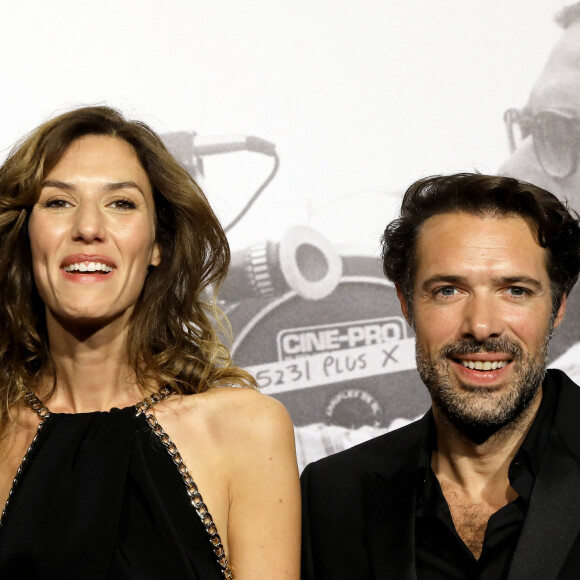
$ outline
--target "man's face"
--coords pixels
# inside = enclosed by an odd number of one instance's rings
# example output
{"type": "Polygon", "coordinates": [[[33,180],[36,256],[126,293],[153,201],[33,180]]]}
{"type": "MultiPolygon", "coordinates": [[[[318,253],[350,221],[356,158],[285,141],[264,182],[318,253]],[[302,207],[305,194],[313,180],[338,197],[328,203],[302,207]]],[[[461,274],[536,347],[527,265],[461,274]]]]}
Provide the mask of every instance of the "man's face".
{"type": "MultiPolygon", "coordinates": [[[[573,119],[580,119],[580,22],[575,22],[567,28],[553,50],[540,76],[533,87],[527,107],[530,113],[551,112],[558,113],[573,119]]],[[[577,139],[576,152],[577,169],[569,176],[562,178],[551,177],[543,170],[536,156],[531,137],[524,139],[504,165],[500,168],[500,172],[537,185],[559,196],[568,198],[575,209],[580,209],[580,126],[573,129],[577,139]]]]}
{"type": "MultiPolygon", "coordinates": [[[[433,216],[424,223],[419,233],[416,250],[417,266],[414,287],[413,319],[416,336],[416,350],[418,370],[432,397],[434,412],[443,414],[468,436],[480,429],[489,434],[515,419],[534,397],[544,376],[548,343],[552,328],[560,323],[565,311],[565,300],[553,320],[549,277],[547,272],[545,250],[540,246],[529,222],[519,217],[481,217],[461,212],[433,216]]],[[[407,314],[407,306],[399,289],[403,312],[407,314]]]]}

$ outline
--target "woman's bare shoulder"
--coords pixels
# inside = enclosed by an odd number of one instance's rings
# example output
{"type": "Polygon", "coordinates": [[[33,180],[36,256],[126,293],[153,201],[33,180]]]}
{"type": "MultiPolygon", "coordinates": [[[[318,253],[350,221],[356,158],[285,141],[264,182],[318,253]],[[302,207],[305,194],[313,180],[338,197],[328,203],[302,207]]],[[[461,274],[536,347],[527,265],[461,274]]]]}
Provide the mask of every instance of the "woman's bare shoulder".
{"type": "Polygon", "coordinates": [[[261,440],[288,436],[294,432],[289,414],[280,402],[253,389],[242,387],[215,387],[202,393],[177,397],[162,404],[162,413],[172,420],[184,425],[190,425],[192,430],[202,428],[208,435],[212,435],[220,439],[225,438],[237,441],[241,436],[254,442],[261,440]]]}
{"type": "Polygon", "coordinates": [[[214,410],[219,413],[230,413],[236,416],[241,420],[252,420],[254,413],[264,414],[277,417],[281,415],[288,416],[285,407],[277,400],[269,396],[265,395],[254,389],[243,387],[215,387],[207,391],[198,395],[189,396],[188,398],[192,398],[198,396],[204,397],[209,409],[214,410]]]}
{"type": "Polygon", "coordinates": [[[175,398],[163,402],[160,412],[172,417],[171,432],[187,463],[196,467],[196,483],[213,494],[205,498],[214,516],[219,516],[218,528],[227,530],[227,548],[232,566],[240,578],[286,577],[298,579],[300,530],[300,494],[292,422],[284,406],[276,400],[251,389],[239,387],[216,387],[203,393],[175,398]]]}

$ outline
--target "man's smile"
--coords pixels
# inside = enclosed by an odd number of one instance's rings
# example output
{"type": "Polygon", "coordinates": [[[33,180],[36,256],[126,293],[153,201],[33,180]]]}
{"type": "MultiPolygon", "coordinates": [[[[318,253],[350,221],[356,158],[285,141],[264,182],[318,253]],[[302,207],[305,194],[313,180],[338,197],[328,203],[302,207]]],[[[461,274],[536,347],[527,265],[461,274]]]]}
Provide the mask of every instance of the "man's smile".
{"type": "Polygon", "coordinates": [[[483,362],[470,360],[470,361],[463,360],[461,362],[464,367],[471,369],[487,371],[490,370],[495,370],[499,368],[503,368],[505,365],[509,364],[509,361],[492,361],[494,362],[487,361],[483,362]]]}

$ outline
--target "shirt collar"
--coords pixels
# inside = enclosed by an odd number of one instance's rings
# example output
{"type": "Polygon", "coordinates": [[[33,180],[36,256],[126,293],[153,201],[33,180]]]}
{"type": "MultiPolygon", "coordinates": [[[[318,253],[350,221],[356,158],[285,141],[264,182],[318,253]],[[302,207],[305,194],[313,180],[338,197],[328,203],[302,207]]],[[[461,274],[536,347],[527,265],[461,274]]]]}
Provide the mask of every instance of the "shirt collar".
{"type": "MultiPolygon", "coordinates": [[[[547,444],[558,400],[558,389],[553,383],[548,374],[546,374],[543,382],[541,403],[533,422],[520,448],[511,462],[508,473],[511,485],[521,498],[528,503],[535,479],[539,471],[544,452],[547,444]]],[[[431,472],[431,456],[436,444],[436,430],[432,412],[430,409],[427,419],[427,427],[423,433],[417,469],[417,478],[419,497],[425,498],[425,494],[430,492],[425,487],[431,472]]]]}

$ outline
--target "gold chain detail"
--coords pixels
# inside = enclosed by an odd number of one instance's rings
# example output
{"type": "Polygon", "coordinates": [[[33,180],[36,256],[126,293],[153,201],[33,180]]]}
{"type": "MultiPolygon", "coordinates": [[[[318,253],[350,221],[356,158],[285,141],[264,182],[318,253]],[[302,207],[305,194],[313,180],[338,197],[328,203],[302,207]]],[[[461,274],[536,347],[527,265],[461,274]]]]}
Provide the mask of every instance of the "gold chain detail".
{"type": "Polygon", "coordinates": [[[25,394],[24,399],[25,403],[42,419],[46,419],[50,415],[50,411],[44,404],[32,391],[29,391],[25,394]]]}
{"type": "MultiPolygon", "coordinates": [[[[177,448],[158,422],[152,412],[147,412],[155,405],[175,392],[171,387],[165,387],[135,405],[136,415],[144,414],[146,420],[152,431],[166,449],[177,468],[182,478],[192,505],[205,528],[212,548],[223,576],[227,580],[235,580],[230,568],[221,539],[211,515],[177,448]]],[[[8,506],[30,453],[36,442],[43,425],[50,415],[50,411],[32,391],[25,393],[24,401],[41,419],[34,438],[29,446],[13,480],[13,484],[0,517],[0,527],[2,526],[6,512],[8,506]]]]}
{"type": "Polygon", "coordinates": [[[210,513],[177,448],[159,423],[152,412],[147,412],[156,404],[174,393],[173,389],[166,387],[136,405],[137,415],[143,414],[154,435],[158,438],[169,454],[184,482],[190,502],[205,528],[212,548],[223,576],[227,580],[235,580],[229,565],[221,539],[216,526],[210,513]]]}
{"type": "Polygon", "coordinates": [[[13,480],[12,486],[0,517],[0,527],[2,527],[7,509],[11,499],[19,482],[22,472],[30,454],[37,441],[40,432],[46,420],[50,416],[50,412],[46,406],[37,398],[35,394],[31,392],[27,392],[24,397],[25,402],[41,419],[37,427],[36,433],[25,454],[13,480]]]}
{"type": "Polygon", "coordinates": [[[136,404],[135,407],[137,411],[137,416],[147,411],[155,405],[166,398],[175,393],[175,391],[170,387],[163,387],[158,391],[152,394],[148,397],[136,404]]]}

